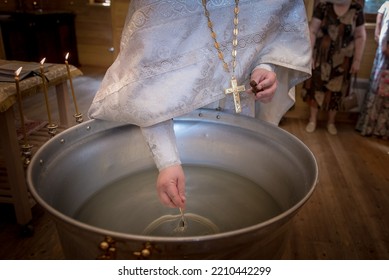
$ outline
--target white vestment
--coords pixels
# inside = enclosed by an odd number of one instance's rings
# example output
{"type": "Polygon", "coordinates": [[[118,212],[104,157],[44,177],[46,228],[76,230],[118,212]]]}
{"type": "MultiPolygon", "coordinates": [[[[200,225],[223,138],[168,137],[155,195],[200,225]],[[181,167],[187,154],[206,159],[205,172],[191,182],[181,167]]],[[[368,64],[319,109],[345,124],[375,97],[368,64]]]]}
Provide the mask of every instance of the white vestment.
{"type": "MultiPolygon", "coordinates": [[[[165,157],[177,152],[168,147],[161,148],[161,133],[172,136],[169,120],[202,107],[219,107],[219,101],[226,97],[223,110],[234,112],[233,96],[224,94],[224,89],[230,87],[231,74],[224,71],[212,39],[202,4],[200,0],[132,0],[122,35],[119,55],[107,72],[89,110],[89,117],[133,124],[141,126],[155,157],[165,157]]],[[[311,49],[305,8],[303,0],[240,0],[239,7],[238,40],[235,75],[239,85],[244,84],[249,89],[250,74],[256,66],[272,66],[277,76],[278,86],[272,102],[264,104],[255,101],[252,94],[241,93],[242,113],[277,124],[294,102],[294,86],[309,77],[311,69],[311,49]]],[[[209,0],[207,5],[217,38],[227,62],[231,60],[235,0],[209,0]]],[[[160,168],[180,162],[172,159],[156,165],[160,168]]],[[[174,139],[168,136],[170,142],[174,147],[174,139]]]]}

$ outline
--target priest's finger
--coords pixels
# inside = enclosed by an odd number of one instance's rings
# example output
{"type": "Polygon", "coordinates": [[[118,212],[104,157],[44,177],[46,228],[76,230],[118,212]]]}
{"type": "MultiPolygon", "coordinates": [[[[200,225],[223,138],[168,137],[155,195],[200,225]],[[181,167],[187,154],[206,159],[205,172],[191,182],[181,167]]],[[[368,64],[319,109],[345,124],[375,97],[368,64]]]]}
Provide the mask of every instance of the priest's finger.
{"type": "Polygon", "coordinates": [[[179,194],[179,189],[180,187],[182,191],[184,187],[182,186],[179,187],[179,179],[177,179],[174,183],[168,184],[170,185],[166,187],[165,191],[169,198],[174,208],[184,208],[184,200],[183,202],[180,192],[179,194]]]}
{"type": "Polygon", "coordinates": [[[177,187],[178,195],[180,199],[180,204],[179,202],[178,207],[185,209],[185,204],[186,200],[185,193],[185,178],[180,178],[180,176],[177,180],[177,187]]]}
{"type": "Polygon", "coordinates": [[[167,193],[163,191],[164,192],[158,193],[159,195],[160,202],[165,206],[169,207],[170,208],[176,208],[175,204],[173,202],[167,193]]]}
{"type": "Polygon", "coordinates": [[[255,95],[255,100],[264,103],[270,103],[274,96],[274,92],[273,89],[269,88],[271,89],[266,89],[260,92],[255,95]]]}

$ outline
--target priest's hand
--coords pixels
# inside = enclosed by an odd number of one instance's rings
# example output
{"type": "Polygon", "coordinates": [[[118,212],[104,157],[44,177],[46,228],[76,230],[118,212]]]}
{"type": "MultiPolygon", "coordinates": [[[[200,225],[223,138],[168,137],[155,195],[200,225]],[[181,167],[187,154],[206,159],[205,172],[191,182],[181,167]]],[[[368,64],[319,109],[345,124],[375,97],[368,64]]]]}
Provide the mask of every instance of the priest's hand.
{"type": "Polygon", "coordinates": [[[186,202],[185,193],[185,177],[184,172],[181,165],[173,165],[175,166],[170,166],[164,169],[160,170],[159,175],[157,181],[157,190],[161,203],[166,206],[173,208],[185,208],[185,200],[186,202]]]}
{"type": "Polygon", "coordinates": [[[275,72],[271,71],[261,68],[257,68],[252,72],[250,86],[251,84],[251,92],[255,94],[255,99],[264,103],[267,103],[271,101],[275,93],[277,86],[277,80],[275,72]]]}

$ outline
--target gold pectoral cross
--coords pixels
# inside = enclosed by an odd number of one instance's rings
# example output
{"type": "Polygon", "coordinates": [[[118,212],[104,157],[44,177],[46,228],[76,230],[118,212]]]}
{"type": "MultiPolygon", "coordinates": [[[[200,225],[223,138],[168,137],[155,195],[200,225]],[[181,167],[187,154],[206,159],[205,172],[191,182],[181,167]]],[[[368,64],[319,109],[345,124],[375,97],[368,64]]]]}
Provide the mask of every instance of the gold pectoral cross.
{"type": "Polygon", "coordinates": [[[225,94],[228,94],[232,93],[233,95],[233,96],[235,107],[236,114],[241,112],[240,93],[241,92],[245,91],[245,86],[243,85],[238,86],[237,83],[237,81],[234,76],[231,79],[231,88],[229,88],[225,89],[225,94]]]}

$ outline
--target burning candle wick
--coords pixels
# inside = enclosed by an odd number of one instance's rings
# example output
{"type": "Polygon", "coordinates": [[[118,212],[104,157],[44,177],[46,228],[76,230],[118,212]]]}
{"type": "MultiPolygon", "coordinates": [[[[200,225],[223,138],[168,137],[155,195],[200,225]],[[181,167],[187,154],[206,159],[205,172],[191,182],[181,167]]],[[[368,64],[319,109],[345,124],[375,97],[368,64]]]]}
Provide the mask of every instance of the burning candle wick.
{"type": "Polygon", "coordinates": [[[79,111],[78,108],[76,98],[74,91],[74,89],[71,76],[70,69],[68,61],[69,53],[67,53],[65,57],[65,63],[67,70],[68,77],[71,89],[71,91],[75,107],[76,113],[78,115],[79,115],[79,111]]]}
{"type": "Polygon", "coordinates": [[[45,98],[46,107],[48,116],[48,121],[50,126],[52,123],[51,114],[48,99],[48,95],[46,83],[44,72],[44,63],[46,58],[43,58],[40,62],[40,69],[42,81],[44,94],[45,98]]]}
{"type": "Polygon", "coordinates": [[[24,119],[23,109],[22,104],[22,100],[19,83],[19,76],[21,72],[23,67],[19,67],[15,72],[15,80],[16,92],[19,110],[20,116],[20,120],[23,134],[24,144],[28,146],[28,142],[26,129],[24,119]]]}

